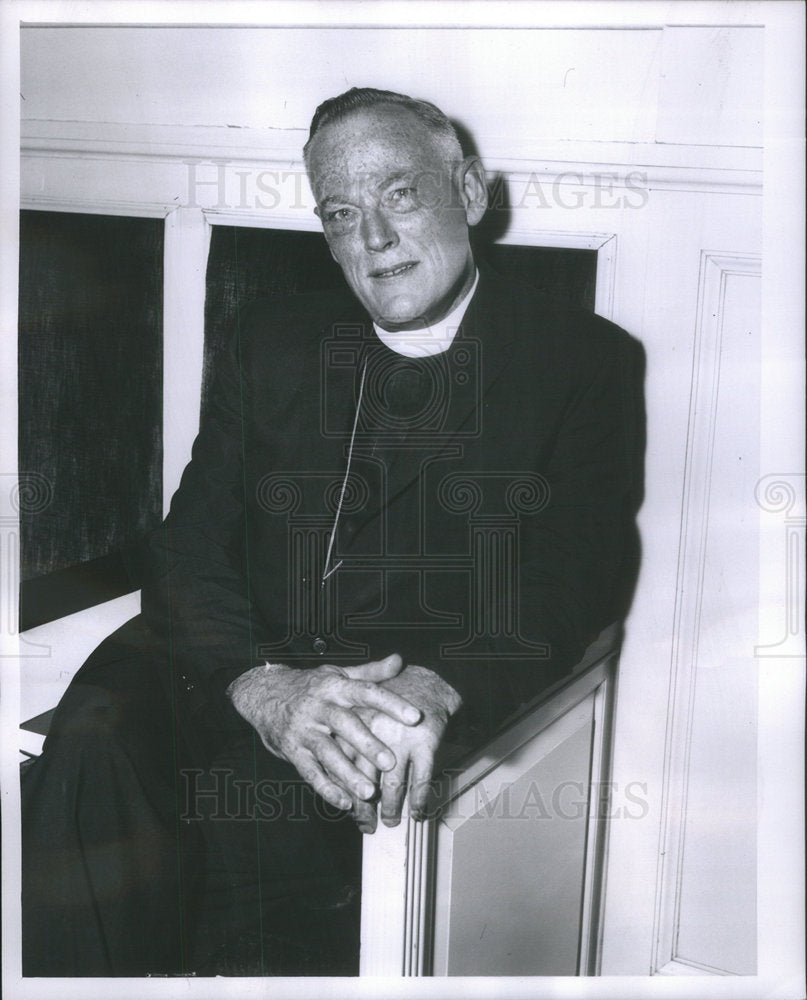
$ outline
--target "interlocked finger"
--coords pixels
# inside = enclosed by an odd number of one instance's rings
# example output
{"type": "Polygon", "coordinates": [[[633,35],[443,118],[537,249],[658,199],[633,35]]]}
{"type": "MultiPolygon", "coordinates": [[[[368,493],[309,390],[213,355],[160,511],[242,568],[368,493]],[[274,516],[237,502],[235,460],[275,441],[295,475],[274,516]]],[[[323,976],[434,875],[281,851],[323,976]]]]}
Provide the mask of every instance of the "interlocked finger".
{"type": "Polygon", "coordinates": [[[296,768],[301,777],[327,802],[337,808],[345,810],[351,807],[351,799],[345,791],[331,780],[328,777],[313,755],[308,750],[300,750],[290,761],[296,768]]]}
{"type": "Polygon", "coordinates": [[[367,708],[376,710],[407,726],[417,725],[423,714],[411,702],[399,695],[370,681],[344,680],[340,692],[340,703],[348,708],[367,708]]]}
{"type": "Polygon", "coordinates": [[[387,826],[397,826],[400,820],[404,797],[407,785],[408,759],[403,753],[399,753],[399,757],[394,768],[381,776],[381,791],[380,814],[382,822],[387,826]]]}
{"type": "MultiPolygon", "coordinates": [[[[328,723],[331,730],[342,746],[347,745],[364,758],[375,768],[382,770],[390,770],[395,765],[395,756],[385,743],[378,739],[356,713],[339,706],[333,706],[329,712],[328,723]]],[[[348,756],[352,760],[355,756],[348,756]]]]}
{"type": "MultiPolygon", "coordinates": [[[[377,825],[377,809],[374,795],[373,800],[369,801],[354,797],[351,811],[354,819],[362,833],[373,833],[377,825]]],[[[336,741],[345,756],[350,758],[377,790],[379,773],[377,768],[373,767],[366,758],[359,754],[354,748],[337,737],[336,741]]]]}
{"type": "Polygon", "coordinates": [[[372,798],[376,790],[374,782],[370,781],[363,771],[358,765],[362,758],[358,757],[355,763],[349,760],[333,738],[324,734],[315,744],[314,751],[318,760],[325,772],[350,795],[358,799],[365,800],[372,798]]]}
{"type": "Polygon", "coordinates": [[[374,767],[363,757],[359,757],[355,764],[361,769],[376,791],[371,801],[355,800],[353,808],[354,816],[361,832],[366,833],[373,833],[377,826],[377,799],[379,780],[379,770],[374,767]]]}
{"type": "Polygon", "coordinates": [[[409,803],[410,814],[416,819],[421,818],[426,809],[433,772],[434,753],[422,753],[414,752],[412,759],[412,763],[410,772],[409,803]]]}

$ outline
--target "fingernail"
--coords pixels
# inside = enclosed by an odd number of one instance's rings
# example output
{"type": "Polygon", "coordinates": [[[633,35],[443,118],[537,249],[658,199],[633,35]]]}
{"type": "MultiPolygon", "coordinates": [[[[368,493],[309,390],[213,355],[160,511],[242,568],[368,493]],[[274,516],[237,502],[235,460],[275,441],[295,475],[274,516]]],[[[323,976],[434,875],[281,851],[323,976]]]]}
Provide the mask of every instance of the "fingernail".
{"type": "Polygon", "coordinates": [[[398,826],[400,823],[400,816],[385,816],[382,812],[381,819],[385,826],[392,828],[398,826]]]}
{"type": "Polygon", "coordinates": [[[351,807],[351,803],[350,799],[345,796],[340,795],[336,797],[336,801],[337,807],[346,810],[351,807]]]}
{"type": "Polygon", "coordinates": [[[395,760],[393,756],[387,751],[381,751],[377,757],[377,764],[379,768],[386,770],[391,768],[394,766],[395,760]]]}
{"type": "Polygon", "coordinates": [[[420,713],[415,707],[410,707],[404,710],[404,718],[406,722],[413,723],[419,721],[420,717],[420,713]]]}

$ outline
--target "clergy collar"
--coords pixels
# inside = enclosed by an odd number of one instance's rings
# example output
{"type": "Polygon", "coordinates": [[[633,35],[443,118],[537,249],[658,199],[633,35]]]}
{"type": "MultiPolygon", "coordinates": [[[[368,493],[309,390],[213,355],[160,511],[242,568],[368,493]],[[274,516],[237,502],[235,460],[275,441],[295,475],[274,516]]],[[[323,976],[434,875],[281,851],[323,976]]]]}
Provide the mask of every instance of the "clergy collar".
{"type": "Polygon", "coordinates": [[[396,331],[388,331],[373,323],[375,333],[386,346],[398,354],[408,357],[427,357],[445,352],[451,345],[478,284],[479,274],[477,269],[472,287],[456,307],[440,321],[430,326],[414,330],[396,331]]]}

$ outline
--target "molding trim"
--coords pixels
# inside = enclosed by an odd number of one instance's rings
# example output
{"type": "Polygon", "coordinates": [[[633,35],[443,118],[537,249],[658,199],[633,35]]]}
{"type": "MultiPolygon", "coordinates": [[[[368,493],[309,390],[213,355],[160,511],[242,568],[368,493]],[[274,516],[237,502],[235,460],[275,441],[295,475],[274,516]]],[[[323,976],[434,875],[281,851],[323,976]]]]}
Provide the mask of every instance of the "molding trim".
{"type": "MultiPolygon", "coordinates": [[[[477,143],[488,171],[510,177],[581,186],[597,186],[610,177],[619,188],[630,174],[643,188],[761,194],[762,181],[762,148],[755,147],[708,146],[621,142],[559,142],[541,144],[533,139],[516,139],[503,144],[501,137],[477,136],[477,143]]],[[[301,150],[307,135],[302,129],[255,129],[214,126],[151,125],[108,122],[70,122],[28,119],[21,122],[21,149],[23,160],[38,157],[182,164],[189,160],[200,163],[215,161],[256,170],[302,171],[301,150]]]]}
{"type": "Polygon", "coordinates": [[[362,875],[362,885],[373,890],[362,895],[360,976],[408,977],[425,975],[429,932],[428,891],[430,848],[433,833],[431,820],[417,823],[410,819],[405,808],[400,826],[389,828],[380,823],[375,833],[364,841],[362,875]]]}
{"type": "Polygon", "coordinates": [[[137,217],[164,218],[177,207],[168,203],[114,199],[107,200],[94,197],[37,197],[22,195],[19,208],[27,210],[63,212],[83,214],[137,217]]]}
{"type": "Polygon", "coordinates": [[[206,273],[212,229],[199,209],[177,208],[166,216],[164,242],[163,337],[163,514],[167,516],[172,496],[179,485],[183,470],[190,460],[193,443],[199,429],[204,361],[204,312],[206,289],[206,273]]]}
{"type": "MultiPolygon", "coordinates": [[[[469,4],[463,0],[442,0],[438,3],[424,4],[418,12],[418,28],[485,28],[531,30],[578,28],[593,30],[655,30],[669,26],[715,26],[715,9],[697,4],[679,9],[652,4],[617,6],[595,16],[588,5],[547,5],[541,0],[526,0],[522,3],[502,6],[493,14],[487,4],[469,4]]],[[[233,3],[227,13],[226,27],[290,27],[413,28],[412,18],[403,4],[366,4],[358,12],[355,3],[336,0],[324,5],[318,0],[305,0],[292,6],[272,4],[263,9],[251,3],[233,3]]],[[[181,10],[171,6],[163,10],[159,4],[148,11],[150,25],[223,25],[221,8],[202,5],[181,10]]],[[[757,6],[734,5],[722,11],[718,23],[738,27],[756,27],[765,25],[757,6]]],[[[54,17],[53,8],[25,9],[25,26],[63,26],[54,17]]],[[[115,24],[140,26],[143,22],[144,11],[125,5],[115,13],[115,24]]],[[[95,25],[99,18],[93,4],[70,11],[70,23],[95,25]]]]}
{"type": "Polygon", "coordinates": [[[588,827],[584,871],[584,891],[581,912],[580,948],[577,973],[582,976],[597,976],[601,975],[603,923],[607,877],[607,865],[609,832],[610,790],[604,796],[602,789],[610,789],[613,752],[613,733],[617,680],[617,664],[614,656],[602,682],[594,694],[594,731],[592,745],[591,772],[589,782],[588,827]]]}
{"type": "Polygon", "coordinates": [[[715,438],[727,277],[734,274],[760,276],[762,259],[757,255],[701,251],[697,322],[693,355],[693,375],[689,414],[676,591],[667,721],[666,725],[662,801],[651,970],[653,974],[673,975],[686,974],[730,975],[734,974],[696,962],[678,955],[683,855],[688,803],[690,751],[694,713],[703,595],[703,571],[706,553],[713,456],[715,438]]]}
{"type": "Polygon", "coordinates": [[[703,965],[692,962],[687,962],[680,960],[672,960],[656,972],[656,976],[674,976],[678,977],[685,976],[689,977],[718,976],[728,976],[732,974],[703,965]]]}

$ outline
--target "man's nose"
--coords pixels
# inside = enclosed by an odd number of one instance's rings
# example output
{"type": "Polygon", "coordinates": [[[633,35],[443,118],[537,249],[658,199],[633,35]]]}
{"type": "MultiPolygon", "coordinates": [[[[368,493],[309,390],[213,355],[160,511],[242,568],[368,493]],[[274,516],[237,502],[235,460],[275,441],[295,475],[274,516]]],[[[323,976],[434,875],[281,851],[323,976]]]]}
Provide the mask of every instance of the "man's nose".
{"type": "Polygon", "coordinates": [[[373,252],[380,252],[395,246],[398,242],[398,236],[388,218],[380,210],[374,210],[363,215],[362,234],[366,249],[373,252]]]}

